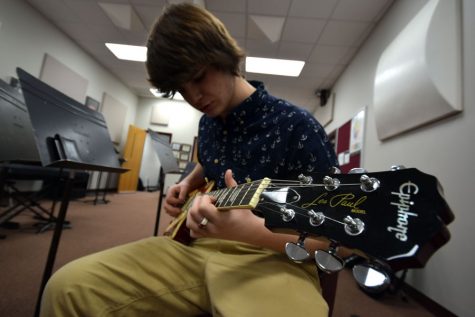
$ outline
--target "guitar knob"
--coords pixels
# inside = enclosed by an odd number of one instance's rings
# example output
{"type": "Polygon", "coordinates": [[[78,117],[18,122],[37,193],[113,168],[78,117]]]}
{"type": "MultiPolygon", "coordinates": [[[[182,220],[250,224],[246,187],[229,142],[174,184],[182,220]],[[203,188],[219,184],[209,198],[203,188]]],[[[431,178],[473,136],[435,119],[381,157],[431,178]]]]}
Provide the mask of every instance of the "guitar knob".
{"type": "Polygon", "coordinates": [[[380,293],[384,291],[390,286],[391,282],[391,277],[392,273],[390,269],[376,263],[360,263],[362,264],[357,264],[353,267],[352,272],[355,279],[359,286],[364,290],[372,294],[376,294],[380,293]]]}
{"type": "Polygon", "coordinates": [[[396,171],[401,170],[407,168],[403,165],[392,165],[390,169],[392,171],[396,171]]]}
{"type": "Polygon", "coordinates": [[[365,192],[370,192],[374,191],[380,187],[380,181],[375,178],[370,178],[370,177],[366,175],[362,175],[360,178],[361,185],[360,188],[365,192]]]}
{"type": "Polygon", "coordinates": [[[331,243],[329,251],[319,250],[315,251],[315,261],[319,269],[328,274],[332,273],[337,272],[343,269],[344,265],[344,261],[336,254],[336,245],[332,244],[331,243]]]}
{"type": "Polygon", "coordinates": [[[355,236],[360,234],[364,231],[365,225],[359,218],[352,218],[352,217],[348,215],[342,220],[345,224],[344,228],[346,233],[350,235],[355,236]]]}
{"type": "Polygon", "coordinates": [[[329,176],[325,176],[323,180],[323,184],[325,185],[325,189],[329,191],[332,191],[338,188],[340,184],[340,182],[337,178],[333,178],[329,176]]]}
{"type": "Polygon", "coordinates": [[[330,168],[329,173],[332,174],[341,174],[341,170],[337,167],[334,166],[330,168]]]}
{"type": "Polygon", "coordinates": [[[288,242],[285,246],[285,251],[289,259],[290,259],[295,262],[299,263],[304,261],[310,257],[310,255],[304,246],[304,241],[307,235],[308,234],[302,233],[299,237],[298,242],[296,243],[288,242]]]}
{"type": "Polygon", "coordinates": [[[289,209],[282,207],[280,210],[282,214],[282,217],[283,221],[288,222],[290,222],[293,218],[294,220],[295,215],[295,211],[293,209],[289,209]]]}
{"type": "Polygon", "coordinates": [[[309,218],[309,223],[313,226],[319,226],[325,221],[325,217],[323,213],[321,212],[316,212],[313,210],[309,210],[307,214],[308,214],[309,218]]]}

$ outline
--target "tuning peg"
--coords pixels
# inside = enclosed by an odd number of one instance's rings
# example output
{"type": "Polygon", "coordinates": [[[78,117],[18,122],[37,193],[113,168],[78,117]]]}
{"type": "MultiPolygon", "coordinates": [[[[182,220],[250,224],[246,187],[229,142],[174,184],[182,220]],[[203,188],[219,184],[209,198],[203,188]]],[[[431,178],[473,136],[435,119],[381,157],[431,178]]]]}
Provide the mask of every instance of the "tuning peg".
{"type": "Polygon", "coordinates": [[[358,218],[353,218],[349,215],[342,220],[345,224],[344,229],[347,234],[354,236],[358,235],[364,231],[365,225],[363,221],[362,221],[358,218]]]}
{"type": "Polygon", "coordinates": [[[306,233],[302,233],[299,237],[297,243],[290,242],[286,243],[285,247],[285,251],[287,255],[292,261],[297,262],[302,262],[310,257],[310,255],[304,246],[304,241],[307,236],[307,234],[306,233]]]}
{"type": "Polygon", "coordinates": [[[338,188],[340,184],[340,182],[337,178],[333,178],[329,176],[325,176],[323,180],[323,184],[325,185],[325,189],[329,191],[332,191],[338,188]]]}
{"type": "Polygon", "coordinates": [[[361,185],[360,188],[365,192],[371,192],[379,188],[380,186],[380,181],[377,179],[373,177],[370,177],[365,174],[363,174],[360,178],[361,185]]]}
{"type": "Polygon", "coordinates": [[[301,184],[312,184],[313,182],[313,178],[310,176],[306,176],[302,174],[301,173],[298,177],[299,180],[301,184]]]}
{"type": "Polygon", "coordinates": [[[295,218],[295,212],[293,209],[289,209],[281,206],[280,211],[282,214],[282,220],[286,222],[290,222],[291,220],[295,218]]]}
{"type": "Polygon", "coordinates": [[[336,254],[337,248],[336,244],[332,243],[328,251],[320,250],[315,251],[315,261],[319,269],[328,274],[336,272],[341,270],[344,266],[344,261],[336,254]]]}
{"type": "Polygon", "coordinates": [[[321,212],[316,212],[312,209],[311,211],[310,209],[307,213],[309,217],[309,223],[313,226],[319,226],[325,221],[325,217],[323,213],[321,212]]]}
{"type": "Polygon", "coordinates": [[[353,168],[347,173],[350,174],[358,174],[367,173],[367,170],[363,168],[353,168]]]}
{"type": "Polygon", "coordinates": [[[392,165],[390,169],[392,171],[396,171],[401,170],[407,168],[403,165],[392,165]]]}
{"type": "Polygon", "coordinates": [[[388,288],[391,283],[391,278],[392,274],[391,270],[383,265],[376,262],[355,264],[353,267],[352,272],[355,279],[359,286],[365,291],[369,293],[374,294],[380,293],[384,291],[388,288]]]}

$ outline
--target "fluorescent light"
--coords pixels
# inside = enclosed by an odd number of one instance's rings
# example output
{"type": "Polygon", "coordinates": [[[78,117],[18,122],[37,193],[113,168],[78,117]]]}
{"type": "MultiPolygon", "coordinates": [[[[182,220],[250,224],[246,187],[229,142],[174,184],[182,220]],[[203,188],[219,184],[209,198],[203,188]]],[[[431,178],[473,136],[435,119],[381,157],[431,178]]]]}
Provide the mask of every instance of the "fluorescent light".
{"type": "Polygon", "coordinates": [[[104,44],[118,59],[136,61],[145,62],[146,60],[147,48],[143,46],[138,46],[119,44],[109,43],[104,44]]]}
{"type": "MultiPolygon", "coordinates": [[[[154,88],[150,88],[150,92],[156,97],[163,98],[163,95],[158,89],[154,88]]],[[[184,99],[182,95],[178,92],[176,92],[173,97],[172,100],[177,100],[184,101],[184,99]]]]}
{"type": "Polygon", "coordinates": [[[264,58],[252,57],[246,57],[246,72],[255,73],[261,73],[266,74],[287,76],[298,77],[300,74],[305,64],[304,61],[291,60],[277,59],[264,58]]]}
{"type": "Polygon", "coordinates": [[[159,91],[159,90],[155,88],[151,88],[149,89],[152,94],[156,97],[162,97],[162,95],[159,91]]]}

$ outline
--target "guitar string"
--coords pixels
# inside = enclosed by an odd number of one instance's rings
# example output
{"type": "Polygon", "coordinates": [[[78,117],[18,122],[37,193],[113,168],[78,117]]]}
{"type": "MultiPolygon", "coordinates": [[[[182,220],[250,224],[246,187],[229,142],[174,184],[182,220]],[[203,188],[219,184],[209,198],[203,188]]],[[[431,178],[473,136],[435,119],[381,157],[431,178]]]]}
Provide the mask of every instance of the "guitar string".
{"type": "MultiPolygon", "coordinates": [[[[266,206],[267,205],[271,205],[276,206],[280,209],[278,203],[266,202],[258,205],[257,207],[260,207],[267,208],[267,210],[278,214],[283,216],[283,213],[277,210],[272,209],[266,206]]],[[[306,211],[307,210],[298,206],[286,203],[286,205],[289,205],[297,209],[295,211],[297,214],[310,220],[312,218],[305,212],[300,211],[302,210],[306,211]]],[[[325,218],[329,220],[333,221],[342,225],[346,225],[345,223],[330,217],[324,215],[325,218]]],[[[256,207],[255,210],[259,211],[256,207]]],[[[314,226],[317,227],[319,226],[314,226]]]]}

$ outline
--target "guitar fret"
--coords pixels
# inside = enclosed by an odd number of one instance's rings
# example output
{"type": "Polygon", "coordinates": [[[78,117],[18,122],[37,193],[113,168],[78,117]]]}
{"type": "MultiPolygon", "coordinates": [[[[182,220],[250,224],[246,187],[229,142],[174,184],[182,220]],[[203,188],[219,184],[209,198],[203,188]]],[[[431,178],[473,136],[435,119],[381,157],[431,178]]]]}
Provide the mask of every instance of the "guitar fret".
{"type": "Polygon", "coordinates": [[[239,204],[241,205],[245,204],[243,202],[244,198],[246,198],[247,194],[248,196],[249,190],[250,190],[252,185],[249,184],[249,186],[247,186],[247,190],[246,191],[242,196],[240,201],[239,204]]]}
{"type": "Polygon", "coordinates": [[[220,197],[219,206],[224,206],[226,205],[227,197],[228,199],[229,190],[227,189],[222,189],[222,195],[220,197]]]}
{"type": "Polygon", "coordinates": [[[258,188],[259,184],[253,183],[250,187],[248,191],[246,193],[243,198],[243,205],[249,205],[252,199],[253,198],[257,188],[258,188]]]}
{"type": "Polygon", "coordinates": [[[236,198],[238,197],[240,190],[241,192],[242,186],[243,185],[239,186],[233,187],[232,192],[230,196],[231,204],[228,204],[227,207],[231,207],[231,206],[235,205],[236,198]]]}
{"type": "Polygon", "coordinates": [[[220,189],[216,191],[217,195],[213,195],[217,198],[216,206],[219,207],[221,206],[226,194],[226,190],[224,189],[220,189]]]}

